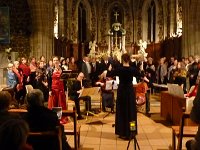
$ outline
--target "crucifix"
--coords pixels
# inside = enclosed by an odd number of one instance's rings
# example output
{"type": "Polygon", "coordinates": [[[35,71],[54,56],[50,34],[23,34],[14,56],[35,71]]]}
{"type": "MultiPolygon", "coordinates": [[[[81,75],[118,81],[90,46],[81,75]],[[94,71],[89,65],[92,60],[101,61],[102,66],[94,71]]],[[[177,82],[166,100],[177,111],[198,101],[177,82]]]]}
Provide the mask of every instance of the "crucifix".
{"type": "Polygon", "coordinates": [[[117,22],[117,16],[119,16],[119,15],[116,11],[114,15],[117,22]]]}

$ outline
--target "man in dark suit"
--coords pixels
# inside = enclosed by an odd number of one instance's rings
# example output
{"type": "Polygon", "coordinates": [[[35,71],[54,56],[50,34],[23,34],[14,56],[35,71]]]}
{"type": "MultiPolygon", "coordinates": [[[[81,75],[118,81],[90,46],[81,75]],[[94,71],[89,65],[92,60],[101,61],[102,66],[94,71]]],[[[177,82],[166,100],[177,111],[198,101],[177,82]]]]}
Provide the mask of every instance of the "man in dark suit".
{"type": "Polygon", "coordinates": [[[91,74],[90,78],[91,76],[92,86],[96,86],[96,82],[99,80],[100,70],[99,62],[96,61],[96,58],[92,58],[91,61],[90,65],[91,63],[91,74]]]}
{"type": "Polygon", "coordinates": [[[80,72],[77,77],[77,78],[73,83],[71,89],[70,97],[73,101],[74,100],[78,116],[77,119],[79,120],[84,118],[81,116],[80,107],[79,101],[82,100],[86,101],[85,102],[86,111],[87,110],[89,110],[90,112],[91,108],[91,97],[89,96],[80,96],[81,92],[82,94],[83,89],[85,86],[84,79],[83,81],[84,77],[84,74],[81,72],[80,72]]]}
{"type": "MultiPolygon", "coordinates": [[[[71,149],[69,145],[66,141],[66,137],[64,133],[64,128],[59,122],[58,118],[56,113],[43,106],[44,98],[42,91],[38,89],[34,89],[29,93],[27,95],[28,111],[24,118],[27,122],[29,125],[30,131],[35,132],[44,131],[55,130],[56,126],[61,126],[63,127],[62,130],[62,144],[63,150],[67,150],[71,149]]],[[[44,149],[49,149],[49,150],[53,148],[52,145],[54,141],[52,138],[52,141],[46,141],[48,142],[43,141],[40,143],[40,147],[41,147],[44,149]]],[[[35,142],[33,139],[29,139],[29,141],[30,143],[35,142]]],[[[34,149],[34,144],[33,147],[34,149]]]]}
{"type": "Polygon", "coordinates": [[[92,69],[91,65],[89,61],[89,57],[87,57],[85,56],[83,60],[82,67],[82,71],[84,74],[86,80],[90,81],[91,69],[92,69]]]}
{"type": "Polygon", "coordinates": [[[104,56],[103,60],[101,61],[100,68],[100,74],[104,73],[103,72],[103,71],[108,70],[109,67],[111,63],[110,62],[108,59],[108,56],[104,56]]]}

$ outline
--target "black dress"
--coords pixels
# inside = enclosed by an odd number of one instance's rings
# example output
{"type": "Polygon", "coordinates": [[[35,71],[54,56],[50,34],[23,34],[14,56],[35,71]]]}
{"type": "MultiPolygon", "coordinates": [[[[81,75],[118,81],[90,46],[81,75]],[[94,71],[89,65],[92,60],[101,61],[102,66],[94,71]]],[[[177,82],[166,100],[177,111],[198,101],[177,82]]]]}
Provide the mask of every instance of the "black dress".
{"type": "Polygon", "coordinates": [[[132,82],[133,78],[133,76],[138,76],[139,74],[136,70],[131,67],[126,67],[122,66],[124,67],[119,67],[117,70],[116,69],[114,74],[117,76],[119,76],[119,81],[120,81],[117,92],[116,109],[115,129],[115,134],[116,134],[122,137],[129,138],[131,134],[130,127],[130,123],[131,121],[135,121],[136,123],[136,129],[137,127],[137,117],[136,104],[135,95],[132,82]]]}

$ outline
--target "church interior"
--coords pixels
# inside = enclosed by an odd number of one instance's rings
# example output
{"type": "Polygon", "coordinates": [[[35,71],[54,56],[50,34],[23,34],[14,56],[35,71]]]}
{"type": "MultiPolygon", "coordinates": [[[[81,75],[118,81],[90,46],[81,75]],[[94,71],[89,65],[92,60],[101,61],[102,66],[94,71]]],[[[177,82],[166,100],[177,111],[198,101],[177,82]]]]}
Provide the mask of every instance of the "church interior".
{"type": "MultiPolygon", "coordinates": [[[[198,84],[200,77],[200,10],[200,0],[0,0],[0,85],[1,91],[8,91],[18,103],[17,109],[23,109],[21,102],[23,96],[17,99],[18,91],[18,85],[22,84],[26,95],[29,93],[25,85],[33,83],[31,73],[34,72],[36,77],[41,73],[48,77],[48,71],[40,68],[40,67],[48,69],[50,61],[54,64],[54,58],[61,62],[60,67],[68,75],[67,80],[75,71],[74,80],[79,72],[83,72],[85,77],[92,85],[103,75],[105,70],[109,72],[109,67],[107,63],[111,64],[113,68],[122,62],[121,57],[124,53],[130,55],[130,66],[136,67],[139,72],[144,72],[148,79],[148,86],[145,92],[145,104],[138,106],[137,120],[137,132],[136,139],[126,140],[119,138],[115,133],[115,119],[116,105],[113,111],[106,116],[110,109],[102,111],[102,95],[98,96],[92,94],[92,108],[95,108],[95,115],[87,116],[83,119],[75,119],[76,123],[81,124],[80,133],[80,140],[78,145],[75,144],[75,135],[67,135],[67,140],[70,146],[75,149],[88,150],[100,150],[104,149],[117,150],[127,149],[128,142],[130,142],[129,149],[137,149],[137,142],[141,150],[161,150],[186,149],[186,141],[195,137],[198,125],[187,118],[184,126],[188,126],[188,134],[177,134],[178,139],[175,132],[181,132],[181,126],[180,121],[185,112],[191,112],[193,105],[193,101],[197,99],[198,93],[198,84]],[[21,81],[17,73],[16,75],[15,89],[8,87],[9,70],[14,72],[13,67],[17,61],[19,65],[26,59],[30,72],[28,76],[22,66],[23,80],[25,77],[27,81],[21,81]],[[91,66],[89,68],[86,63],[87,73],[84,72],[82,63],[89,62],[91,66]],[[70,66],[72,59],[76,62],[76,70],[74,71],[70,66]],[[94,73],[97,69],[97,63],[102,64],[102,60],[106,66],[100,65],[98,75],[94,73]],[[173,84],[181,85],[181,90],[173,84]],[[65,67],[61,67],[64,59],[65,63],[65,67]],[[31,64],[34,57],[34,62],[36,65],[31,64]],[[42,56],[45,60],[41,60],[42,56]],[[175,125],[178,129],[174,129],[175,125]],[[99,112],[96,113],[97,108],[99,112]]],[[[69,91],[65,95],[67,110],[73,110],[75,105],[69,96],[69,91]]],[[[45,80],[41,83],[47,87],[47,100],[45,100],[46,106],[50,94],[48,90],[49,81],[45,80]]],[[[86,102],[80,102],[81,112],[88,110],[84,106],[86,102]]],[[[116,103],[117,95],[117,90],[114,90],[114,98],[116,103]]],[[[74,119],[69,119],[70,124],[74,123],[74,119]]],[[[141,79],[136,78],[138,83],[142,82],[141,79]]],[[[137,88],[133,88],[137,93],[137,88]]],[[[67,88],[71,87],[67,84],[67,88]]],[[[67,81],[68,84],[72,82],[67,81]]],[[[43,91],[45,98],[45,91],[43,91]]]]}

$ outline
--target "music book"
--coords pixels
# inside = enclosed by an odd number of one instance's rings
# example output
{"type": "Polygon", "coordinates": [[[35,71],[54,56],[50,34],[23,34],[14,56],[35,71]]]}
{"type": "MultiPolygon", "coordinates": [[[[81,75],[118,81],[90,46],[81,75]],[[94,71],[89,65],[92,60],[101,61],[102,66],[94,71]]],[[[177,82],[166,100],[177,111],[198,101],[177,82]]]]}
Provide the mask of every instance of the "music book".
{"type": "Polygon", "coordinates": [[[81,94],[80,92],[79,97],[86,96],[95,95],[99,94],[100,88],[101,87],[93,87],[89,88],[83,88],[81,94]]]}
{"type": "Polygon", "coordinates": [[[136,77],[133,77],[133,79],[132,84],[134,85],[138,84],[137,83],[136,77]]]}
{"type": "Polygon", "coordinates": [[[110,81],[106,81],[105,91],[106,90],[114,90],[118,88],[118,86],[117,81],[113,80],[108,80],[110,81]]]}

